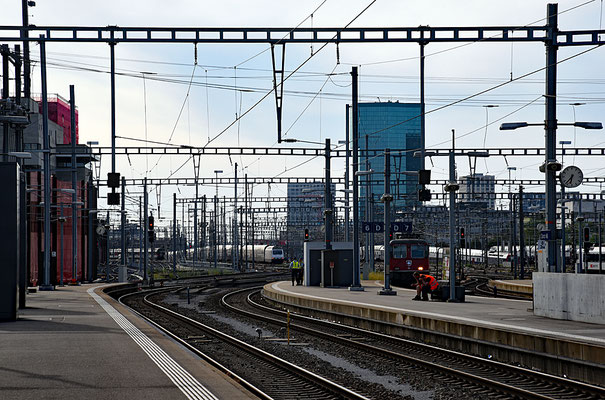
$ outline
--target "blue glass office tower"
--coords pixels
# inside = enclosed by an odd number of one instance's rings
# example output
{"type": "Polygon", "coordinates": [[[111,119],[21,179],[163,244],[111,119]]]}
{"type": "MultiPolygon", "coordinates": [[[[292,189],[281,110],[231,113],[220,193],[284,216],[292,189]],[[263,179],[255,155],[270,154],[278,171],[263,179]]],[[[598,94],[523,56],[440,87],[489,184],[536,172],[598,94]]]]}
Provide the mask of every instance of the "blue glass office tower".
{"type": "Polygon", "coordinates": [[[395,199],[392,204],[395,210],[410,209],[417,204],[418,177],[396,174],[401,171],[418,171],[421,167],[421,158],[414,158],[414,152],[420,150],[421,144],[421,107],[419,103],[378,102],[376,103],[359,103],[359,147],[360,151],[359,170],[365,170],[372,169],[380,174],[369,175],[371,182],[367,185],[366,176],[360,176],[360,217],[364,221],[366,192],[370,193],[374,205],[373,209],[375,216],[382,214],[383,207],[379,200],[384,191],[384,158],[382,154],[385,148],[390,148],[392,157],[391,164],[391,191],[395,199]],[[378,150],[377,155],[366,158],[364,150],[378,150]]]}

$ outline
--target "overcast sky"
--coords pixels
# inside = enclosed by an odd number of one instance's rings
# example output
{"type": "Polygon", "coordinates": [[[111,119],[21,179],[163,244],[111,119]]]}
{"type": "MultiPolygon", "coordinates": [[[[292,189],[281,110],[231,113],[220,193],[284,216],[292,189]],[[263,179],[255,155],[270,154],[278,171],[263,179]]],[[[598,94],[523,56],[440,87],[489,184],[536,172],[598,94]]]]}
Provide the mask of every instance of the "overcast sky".
{"type": "MultiPolygon", "coordinates": [[[[271,54],[266,45],[198,44],[196,66],[193,44],[117,44],[116,67],[123,75],[117,77],[117,136],[145,139],[145,107],[148,140],[202,146],[232,123],[235,117],[253,106],[272,88],[271,54]],[[150,73],[144,83],[142,72],[150,73]]],[[[544,121],[544,72],[540,72],[454,106],[431,112],[435,109],[543,67],[546,61],[543,43],[507,43],[430,44],[426,46],[426,148],[449,148],[452,128],[456,130],[457,147],[543,147],[545,133],[539,126],[501,134],[497,128],[501,122],[523,121],[538,122],[544,121]],[[485,123],[503,119],[485,128],[485,123]]],[[[331,137],[333,144],[344,137],[345,104],[350,103],[350,68],[356,64],[360,70],[360,101],[419,101],[419,46],[415,44],[340,44],[338,60],[335,45],[288,44],[285,67],[290,71],[315,54],[285,85],[283,126],[287,137],[316,141],[331,137]]],[[[373,1],[369,0],[259,1],[170,1],[146,0],[116,1],[38,0],[30,12],[30,23],[38,25],[119,26],[259,27],[344,27],[373,1]]],[[[353,22],[353,27],[480,26],[504,26],[545,25],[547,0],[480,1],[424,0],[378,0],[353,22]]],[[[105,44],[48,44],[48,91],[69,98],[69,84],[75,84],[80,120],[80,142],[95,140],[110,145],[109,45],[105,44]]],[[[605,96],[604,49],[599,48],[558,65],[558,121],[569,122],[577,121],[603,121],[605,96]],[[569,103],[586,103],[574,107],[569,103]]],[[[269,96],[211,144],[219,146],[277,146],[274,96],[269,96]]],[[[275,176],[305,160],[301,158],[203,157],[200,176],[213,176],[214,169],[224,169],[224,176],[233,176],[233,162],[245,166],[249,176],[275,176]]],[[[160,177],[173,176],[193,177],[193,164],[185,157],[134,157],[117,159],[117,170],[127,177],[160,177]]],[[[559,1],[559,29],[599,29],[602,23],[602,1],[559,1]]],[[[507,165],[517,166],[516,178],[543,178],[537,168],[544,158],[495,157],[477,162],[477,172],[494,174],[498,178],[508,178],[507,165]]],[[[557,140],[572,140],[577,147],[605,147],[605,132],[560,127],[557,140]]],[[[563,162],[581,167],[587,177],[602,176],[605,169],[602,157],[568,157],[563,162]]],[[[21,1],[4,0],[0,17],[1,25],[21,24],[21,1]]],[[[324,160],[316,159],[298,168],[284,172],[282,176],[322,176],[324,160]]],[[[445,159],[434,158],[433,178],[447,178],[445,159]]],[[[174,186],[162,189],[162,210],[169,210],[174,186]]],[[[559,60],[589,49],[589,47],[560,48],[559,60]]],[[[33,72],[33,92],[40,92],[40,71],[37,62],[33,72]]],[[[468,160],[458,159],[459,176],[469,173],[468,160]]],[[[332,175],[343,176],[343,161],[335,160],[332,175]]],[[[599,192],[599,185],[582,185],[582,191],[599,192]]],[[[145,144],[120,138],[118,146],[145,144]]],[[[285,195],[285,186],[271,188],[273,195],[285,195]]],[[[39,45],[32,45],[32,59],[39,60],[39,45]]],[[[103,177],[110,165],[110,158],[102,159],[103,177]]],[[[181,187],[178,196],[189,196],[193,190],[181,187]]],[[[255,188],[255,195],[267,194],[267,186],[255,188]]],[[[214,187],[205,187],[200,194],[214,194],[214,187]]],[[[232,189],[221,188],[221,195],[232,195],[232,189]]],[[[151,203],[158,203],[153,193],[151,203]]]]}

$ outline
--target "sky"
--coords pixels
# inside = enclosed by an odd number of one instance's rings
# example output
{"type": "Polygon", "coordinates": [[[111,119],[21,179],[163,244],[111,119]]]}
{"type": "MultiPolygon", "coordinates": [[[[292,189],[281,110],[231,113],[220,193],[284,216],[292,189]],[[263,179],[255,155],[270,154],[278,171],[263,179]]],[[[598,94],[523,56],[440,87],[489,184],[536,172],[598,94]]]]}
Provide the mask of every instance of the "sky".
{"type": "MultiPolygon", "coordinates": [[[[272,87],[271,52],[266,44],[198,44],[196,53],[193,44],[117,44],[116,49],[117,136],[201,147],[224,130],[209,146],[238,146],[291,147],[299,144],[277,145],[275,106],[273,94],[256,104],[272,87]],[[235,117],[250,110],[234,125],[235,117]]],[[[544,26],[547,1],[510,0],[506,2],[434,0],[399,0],[227,1],[146,0],[116,1],[38,0],[28,13],[34,25],[201,27],[343,27],[351,22],[351,27],[484,26],[544,26]]],[[[425,46],[426,138],[427,149],[451,147],[451,130],[455,130],[457,148],[544,147],[544,130],[537,126],[510,132],[499,132],[500,122],[544,122],[545,72],[541,71],[460,103],[442,107],[546,66],[543,43],[432,43],[425,46]]],[[[345,137],[345,105],[351,102],[350,70],[354,65],[360,69],[360,101],[419,102],[419,45],[411,43],[395,44],[368,43],[335,45],[287,44],[285,70],[292,71],[308,60],[284,85],[283,126],[285,137],[322,142],[329,136],[334,144],[345,137]]],[[[48,91],[69,98],[69,84],[75,85],[80,125],[80,142],[97,141],[103,146],[111,145],[109,51],[108,44],[54,44],[47,44],[48,91]]],[[[597,48],[558,64],[558,122],[603,121],[605,96],[604,49],[597,48]]],[[[240,176],[296,176],[319,177],[323,175],[323,159],[317,158],[297,167],[306,157],[202,157],[200,176],[211,177],[218,168],[224,171],[223,176],[233,176],[234,163],[238,162],[240,176]]],[[[133,156],[117,158],[117,170],[128,178],[153,177],[194,177],[192,161],[184,156],[133,156]]],[[[601,29],[604,1],[559,0],[559,30],[601,29]]],[[[543,157],[492,157],[477,161],[477,172],[508,178],[507,166],[516,166],[512,178],[542,179],[538,169],[543,157]]],[[[605,132],[559,127],[557,140],[571,140],[576,147],[605,147],[605,132]]],[[[603,157],[565,157],[564,166],[573,164],[582,168],[586,177],[604,176],[603,157]]],[[[21,25],[21,0],[4,0],[0,25],[21,25]]],[[[193,187],[162,187],[160,199],[163,210],[171,210],[172,192],[183,198],[193,195],[193,187]]],[[[446,158],[436,157],[426,165],[432,168],[432,179],[445,179],[448,175],[446,158]]],[[[591,47],[568,47],[559,49],[558,60],[573,56],[591,47]]],[[[33,71],[33,93],[40,93],[40,69],[36,62],[33,71]]],[[[461,157],[457,160],[458,176],[469,174],[469,161],[461,157]]],[[[333,160],[332,176],[344,175],[344,160],[333,160]]],[[[143,142],[118,138],[117,146],[145,146],[143,142]]],[[[272,185],[271,194],[285,197],[285,185],[272,185]]],[[[103,156],[100,173],[105,178],[111,159],[103,156]]],[[[599,184],[580,186],[583,192],[600,192],[599,184]]],[[[254,196],[267,195],[267,184],[254,188],[254,196]]],[[[39,61],[39,45],[31,46],[32,60],[39,61]]],[[[200,188],[200,194],[214,195],[214,185],[200,188]]],[[[219,195],[233,196],[233,188],[220,187],[219,195]]],[[[151,205],[158,206],[157,188],[152,188],[151,205]]],[[[134,197],[141,188],[128,188],[134,197]]],[[[538,191],[542,188],[528,186],[525,191],[538,191]]],[[[128,203],[129,211],[139,207],[128,203]]]]}

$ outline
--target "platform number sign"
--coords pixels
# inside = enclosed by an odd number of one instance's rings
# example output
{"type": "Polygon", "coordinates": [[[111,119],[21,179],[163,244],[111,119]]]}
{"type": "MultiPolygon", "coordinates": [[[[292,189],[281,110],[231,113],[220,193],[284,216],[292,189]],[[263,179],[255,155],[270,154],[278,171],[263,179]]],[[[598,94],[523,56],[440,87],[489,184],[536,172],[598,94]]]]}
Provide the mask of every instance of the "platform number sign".
{"type": "Polygon", "coordinates": [[[384,232],[384,223],[382,222],[363,222],[362,225],[362,229],[363,233],[380,233],[384,232]]]}
{"type": "Polygon", "coordinates": [[[411,221],[401,221],[399,222],[392,222],[391,225],[391,231],[394,233],[411,233],[413,230],[413,225],[411,221]]]}

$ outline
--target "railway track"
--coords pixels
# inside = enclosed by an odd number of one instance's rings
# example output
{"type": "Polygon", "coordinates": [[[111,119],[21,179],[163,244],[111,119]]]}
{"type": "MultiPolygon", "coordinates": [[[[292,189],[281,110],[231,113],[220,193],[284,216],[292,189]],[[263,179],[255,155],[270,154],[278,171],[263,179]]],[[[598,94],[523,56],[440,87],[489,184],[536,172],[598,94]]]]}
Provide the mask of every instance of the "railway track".
{"type": "Polygon", "coordinates": [[[120,301],[134,310],[140,315],[177,340],[204,359],[234,378],[253,393],[263,399],[359,399],[367,398],[308,370],[302,368],[191,318],[180,314],[157,303],[151,298],[164,292],[174,291],[175,288],[154,289],[151,293],[133,293],[121,296],[120,301]]]}
{"type": "MultiPolygon", "coordinates": [[[[354,349],[376,359],[376,363],[390,363],[394,369],[403,368],[414,374],[425,374],[431,378],[467,387],[479,395],[492,398],[545,399],[605,399],[605,389],[571,380],[481,358],[412,341],[298,315],[290,315],[292,322],[288,328],[298,334],[312,335],[335,344],[354,349]]],[[[223,305],[233,312],[277,326],[283,326],[288,317],[286,312],[262,305],[255,299],[259,299],[259,288],[239,290],[224,296],[222,300],[223,305]]]]}
{"type": "Polygon", "coordinates": [[[496,297],[508,299],[532,301],[532,297],[526,293],[522,293],[501,289],[497,289],[488,285],[489,278],[482,276],[468,276],[468,281],[464,285],[466,291],[470,294],[487,297],[496,297]]]}

